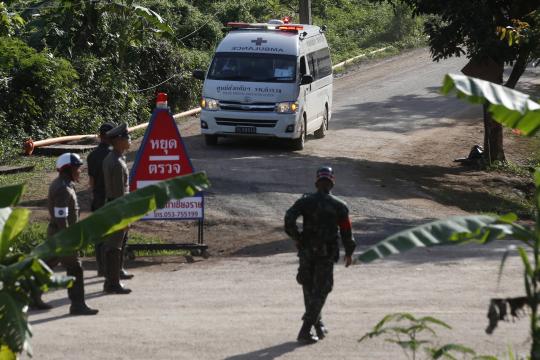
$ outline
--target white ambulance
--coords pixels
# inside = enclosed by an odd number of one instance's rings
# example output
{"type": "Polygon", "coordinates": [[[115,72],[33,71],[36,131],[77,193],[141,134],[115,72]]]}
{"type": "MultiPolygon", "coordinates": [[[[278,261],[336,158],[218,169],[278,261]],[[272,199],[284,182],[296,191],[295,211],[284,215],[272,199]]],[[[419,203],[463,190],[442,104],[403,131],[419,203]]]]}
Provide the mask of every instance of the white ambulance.
{"type": "Polygon", "coordinates": [[[294,150],[303,149],[307,134],[313,134],[317,139],[325,136],[331,115],[332,103],[332,88],[333,80],[330,53],[323,29],[317,26],[289,24],[279,20],[273,20],[266,24],[227,23],[231,30],[218,46],[208,71],[197,70],[193,72],[193,76],[204,81],[201,104],[201,130],[207,145],[217,145],[218,137],[235,136],[264,137],[289,139],[294,150]]]}

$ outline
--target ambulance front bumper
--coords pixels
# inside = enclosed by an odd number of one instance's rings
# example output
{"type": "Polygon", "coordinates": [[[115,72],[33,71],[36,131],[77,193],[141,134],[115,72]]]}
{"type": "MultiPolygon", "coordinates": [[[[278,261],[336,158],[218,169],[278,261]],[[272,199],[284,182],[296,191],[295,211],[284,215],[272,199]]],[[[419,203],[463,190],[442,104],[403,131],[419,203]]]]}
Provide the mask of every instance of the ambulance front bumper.
{"type": "Polygon", "coordinates": [[[209,135],[229,136],[286,138],[290,139],[300,137],[300,127],[298,124],[298,114],[281,114],[274,112],[229,111],[212,111],[202,110],[200,118],[201,124],[201,133],[209,135]]]}

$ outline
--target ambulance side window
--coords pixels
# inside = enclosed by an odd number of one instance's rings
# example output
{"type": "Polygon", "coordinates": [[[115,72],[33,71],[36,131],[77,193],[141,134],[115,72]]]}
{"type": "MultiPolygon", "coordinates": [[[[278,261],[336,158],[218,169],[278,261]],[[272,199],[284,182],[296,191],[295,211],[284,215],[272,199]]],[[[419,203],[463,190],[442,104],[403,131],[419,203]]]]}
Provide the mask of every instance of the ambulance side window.
{"type": "Polygon", "coordinates": [[[304,75],[306,75],[307,74],[305,58],[303,55],[300,59],[300,78],[304,75]]]}
{"type": "Polygon", "coordinates": [[[316,53],[312,53],[307,55],[307,59],[310,72],[311,75],[313,76],[314,80],[317,80],[318,78],[317,70],[314,55],[316,53]]]}

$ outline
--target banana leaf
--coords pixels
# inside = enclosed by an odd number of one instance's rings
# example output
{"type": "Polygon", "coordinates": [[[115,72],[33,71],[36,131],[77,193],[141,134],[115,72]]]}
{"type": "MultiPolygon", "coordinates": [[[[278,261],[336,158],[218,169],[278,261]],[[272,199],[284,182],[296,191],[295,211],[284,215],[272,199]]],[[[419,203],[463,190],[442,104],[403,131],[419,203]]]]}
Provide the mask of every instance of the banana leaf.
{"type": "Polygon", "coordinates": [[[7,349],[3,349],[5,357],[9,359],[10,352],[19,353],[25,350],[31,354],[31,350],[29,342],[31,335],[31,330],[27,320],[27,305],[31,294],[39,289],[44,292],[50,288],[70,287],[73,282],[73,277],[53,275],[52,270],[41,260],[34,257],[27,257],[19,261],[8,266],[0,266],[0,277],[2,286],[0,289],[0,343],[7,345],[7,349]]]}
{"type": "Polygon", "coordinates": [[[11,293],[3,290],[0,293],[0,342],[7,345],[13,352],[18,353],[22,352],[24,350],[29,350],[29,345],[28,341],[31,336],[29,325],[27,322],[27,308],[26,303],[13,296],[18,294],[11,293]]]}
{"type": "Polygon", "coordinates": [[[57,233],[32,251],[31,255],[46,259],[52,257],[72,254],[78,250],[85,247],[89,244],[102,242],[105,236],[125,228],[132,223],[138,220],[148,213],[165,206],[169,200],[193,196],[210,185],[205,174],[201,172],[185,176],[175,178],[148,186],[110,202],[83,220],[57,233]]]}
{"type": "Polygon", "coordinates": [[[2,215],[6,211],[0,211],[0,263],[2,263],[5,257],[8,253],[12,242],[23,230],[27,225],[30,213],[29,209],[20,208],[16,208],[12,210],[9,208],[5,208],[1,210],[10,209],[9,217],[4,221],[2,215]]]}
{"type": "Polygon", "coordinates": [[[525,239],[531,234],[528,229],[517,225],[513,224],[516,218],[514,214],[499,217],[486,215],[463,216],[455,217],[444,220],[439,220],[406,230],[393,235],[381,241],[368,249],[357,256],[356,261],[367,263],[395,254],[399,254],[417,247],[429,247],[442,245],[457,244],[474,241],[485,243],[508,236],[518,234],[525,239]]]}
{"type": "Polygon", "coordinates": [[[540,104],[531,100],[529,95],[520,92],[503,86],[479,79],[458,74],[446,74],[441,91],[445,96],[452,92],[456,92],[458,98],[464,99],[475,104],[489,104],[489,110],[495,120],[505,126],[514,129],[520,130],[524,135],[531,136],[535,135],[540,129],[540,104]]]}

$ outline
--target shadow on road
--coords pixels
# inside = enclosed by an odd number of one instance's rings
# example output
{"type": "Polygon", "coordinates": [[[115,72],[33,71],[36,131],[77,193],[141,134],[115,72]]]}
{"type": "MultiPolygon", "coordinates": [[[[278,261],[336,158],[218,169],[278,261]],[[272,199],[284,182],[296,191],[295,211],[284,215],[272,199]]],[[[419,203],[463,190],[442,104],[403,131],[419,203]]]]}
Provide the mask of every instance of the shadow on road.
{"type": "Polygon", "coordinates": [[[339,117],[340,121],[331,122],[331,129],[357,129],[364,128],[370,131],[382,131],[403,134],[419,130],[431,129],[443,127],[448,128],[459,124],[463,124],[463,120],[455,120],[456,108],[460,114],[466,106],[460,105],[459,100],[446,97],[439,94],[439,87],[427,87],[427,94],[420,95],[416,94],[398,95],[390,97],[384,101],[354,103],[335,109],[334,116],[339,117]]]}
{"type": "Polygon", "coordinates": [[[58,315],[50,317],[37,320],[31,320],[29,321],[30,325],[34,326],[37,325],[44,323],[47,323],[53,321],[59,320],[73,316],[67,313],[66,314],[58,315]]]}
{"type": "Polygon", "coordinates": [[[228,357],[223,360],[272,360],[277,358],[285,354],[292,352],[297,348],[303,346],[296,342],[286,342],[281,344],[259,350],[243,354],[236,355],[228,357]]]}

